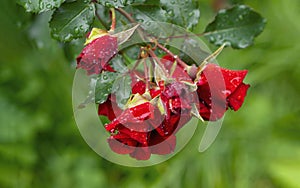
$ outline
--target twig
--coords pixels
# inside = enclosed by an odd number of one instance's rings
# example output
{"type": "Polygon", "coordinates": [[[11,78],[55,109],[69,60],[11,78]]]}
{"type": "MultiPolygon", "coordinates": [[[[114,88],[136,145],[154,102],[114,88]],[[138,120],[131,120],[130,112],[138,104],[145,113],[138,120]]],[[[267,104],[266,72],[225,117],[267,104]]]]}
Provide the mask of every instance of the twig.
{"type": "Polygon", "coordinates": [[[166,52],[168,54],[172,56],[186,71],[188,67],[188,65],[184,62],[176,55],[175,55],[169,50],[163,46],[161,44],[157,43],[157,47],[158,47],[162,50],[166,52]]]}
{"type": "Polygon", "coordinates": [[[116,18],[115,9],[113,8],[110,9],[111,17],[111,22],[112,20],[110,31],[114,31],[116,27],[116,18]]]}

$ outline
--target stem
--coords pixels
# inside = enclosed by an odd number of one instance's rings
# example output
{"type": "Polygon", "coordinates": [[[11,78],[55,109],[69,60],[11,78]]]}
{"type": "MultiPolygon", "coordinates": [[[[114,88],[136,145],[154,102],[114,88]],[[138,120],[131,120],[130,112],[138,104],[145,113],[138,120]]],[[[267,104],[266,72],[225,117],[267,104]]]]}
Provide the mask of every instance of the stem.
{"type": "MultiPolygon", "coordinates": [[[[169,50],[157,42],[155,44],[161,49],[173,57],[174,57],[177,62],[186,70],[188,67],[188,65],[183,62],[177,55],[175,55],[169,50]]],[[[115,9],[118,11],[132,23],[138,24],[137,23],[130,14],[129,14],[124,10],[121,8],[119,8],[115,9]]],[[[138,28],[139,33],[142,38],[143,39],[144,39],[144,35],[141,32],[145,33],[145,31],[140,28],[138,28]]],[[[153,40],[152,38],[152,41],[156,41],[158,40],[153,40]]],[[[155,53],[154,55],[156,56],[155,53]]]]}
{"type": "Polygon", "coordinates": [[[214,32],[202,32],[204,33],[195,34],[187,35],[189,34],[183,35],[171,36],[164,38],[157,38],[160,40],[166,40],[170,39],[179,38],[191,37],[196,36],[200,37],[212,34],[214,32]]]}
{"type": "Polygon", "coordinates": [[[114,31],[116,27],[116,16],[115,9],[113,8],[110,9],[111,15],[111,19],[112,21],[110,31],[114,31]]]}
{"type": "Polygon", "coordinates": [[[135,64],[133,68],[132,67],[131,71],[134,71],[140,63],[141,61],[141,59],[138,59],[135,64]]]}
{"type": "Polygon", "coordinates": [[[160,65],[164,73],[167,77],[169,77],[169,73],[167,71],[164,66],[156,55],[153,51],[154,50],[149,49],[148,54],[149,52],[149,54],[159,65],[159,67],[160,65]]]}
{"type": "MultiPolygon", "coordinates": [[[[121,14],[130,22],[134,24],[138,24],[138,22],[136,22],[134,18],[123,9],[121,8],[116,8],[117,11],[121,14]]],[[[140,27],[138,27],[137,30],[142,40],[146,41],[144,34],[146,32],[140,27]]]]}
{"type": "Polygon", "coordinates": [[[146,92],[150,91],[149,90],[149,75],[148,68],[146,64],[146,59],[143,59],[144,71],[145,77],[146,81],[145,79],[146,83],[146,92]]]}
{"type": "Polygon", "coordinates": [[[166,53],[170,55],[174,58],[175,58],[176,62],[177,61],[186,71],[188,67],[188,65],[184,62],[176,55],[175,55],[169,50],[163,46],[161,44],[157,43],[157,47],[158,47],[162,50],[166,52],[166,53]]]}
{"type": "Polygon", "coordinates": [[[133,23],[137,24],[137,23],[130,14],[127,13],[124,9],[120,8],[116,8],[116,10],[129,20],[132,24],[133,23]]]}

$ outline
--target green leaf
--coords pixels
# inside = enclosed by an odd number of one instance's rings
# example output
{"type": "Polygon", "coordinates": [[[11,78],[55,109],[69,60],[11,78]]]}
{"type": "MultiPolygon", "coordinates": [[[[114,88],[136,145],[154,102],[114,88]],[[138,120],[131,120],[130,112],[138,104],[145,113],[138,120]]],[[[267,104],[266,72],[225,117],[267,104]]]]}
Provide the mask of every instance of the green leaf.
{"type": "Polygon", "coordinates": [[[114,84],[113,85],[112,92],[116,95],[116,99],[118,106],[122,109],[124,108],[131,94],[131,79],[129,75],[120,75],[116,80],[114,84]]]}
{"type": "Polygon", "coordinates": [[[196,64],[196,60],[198,62],[202,62],[205,58],[209,56],[210,54],[204,47],[199,44],[199,42],[192,38],[186,38],[183,43],[181,47],[180,58],[186,63],[190,65],[195,64],[196,64]]]}
{"type": "Polygon", "coordinates": [[[99,104],[100,104],[104,103],[107,99],[108,95],[111,94],[113,85],[118,75],[117,73],[113,72],[102,72],[99,76],[96,83],[95,94],[95,102],[99,104]]]}
{"type": "Polygon", "coordinates": [[[128,70],[128,69],[125,65],[123,57],[120,55],[118,55],[115,57],[110,61],[112,64],[113,69],[118,72],[122,73],[126,73],[128,70]]]}
{"type": "Polygon", "coordinates": [[[63,42],[67,42],[77,38],[83,37],[85,33],[89,30],[90,27],[93,22],[95,15],[95,8],[94,4],[87,4],[81,1],[75,1],[77,2],[65,3],[60,7],[60,8],[55,11],[50,22],[50,25],[52,37],[58,40],[63,42]]]}
{"type": "Polygon", "coordinates": [[[125,6],[137,3],[142,3],[146,1],[147,0],[99,0],[96,2],[106,7],[111,7],[109,8],[115,7],[113,8],[125,7],[125,6]]]}
{"type": "Polygon", "coordinates": [[[140,23],[142,28],[146,30],[150,35],[152,31],[159,31],[161,30],[161,26],[158,22],[166,22],[167,20],[166,15],[166,11],[161,8],[155,1],[150,1],[144,4],[134,5],[127,7],[126,6],[126,11],[130,13],[137,22],[140,23]]]}
{"type": "Polygon", "coordinates": [[[40,13],[54,9],[60,7],[60,5],[66,0],[17,0],[17,3],[24,7],[25,8],[27,12],[40,13]]]}
{"type": "Polygon", "coordinates": [[[166,15],[169,21],[174,24],[181,26],[188,29],[192,29],[194,27],[193,26],[197,25],[200,17],[200,12],[199,7],[197,2],[193,0],[161,0],[161,5],[164,10],[166,10],[167,14],[166,15]]]}
{"type": "Polygon", "coordinates": [[[219,11],[214,21],[207,26],[205,31],[205,35],[209,40],[212,43],[218,46],[226,43],[234,48],[239,49],[245,48],[253,44],[254,38],[260,34],[263,30],[265,26],[266,21],[261,15],[254,11],[250,8],[244,5],[239,5],[226,10],[224,9],[219,11]]]}

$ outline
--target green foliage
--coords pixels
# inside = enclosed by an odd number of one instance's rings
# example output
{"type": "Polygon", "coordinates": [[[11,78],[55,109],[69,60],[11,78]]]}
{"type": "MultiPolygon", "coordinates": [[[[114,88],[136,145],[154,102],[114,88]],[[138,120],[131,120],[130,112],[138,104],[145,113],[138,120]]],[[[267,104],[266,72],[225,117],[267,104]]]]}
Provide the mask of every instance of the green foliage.
{"type": "Polygon", "coordinates": [[[131,79],[129,75],[127,74],[125,75],[119,75],[116,79],[112,88],[112,94],[113,92],[116,96],[116,102],[121,109],[123,109],[129,98],[131,94],[131,79]]]}
{"type": "Polygon", "coordinates": [[[214,21],[207,26],[205,32],[205,36],[208,37],[210,42],[216,45],[221,45],[227,43],[234,48],[240,49],[245,48],[249,46],[253,43],[254,38],[262,32],[264,28],[266,20],[257,13],[250,8],[244,5],[239,5],[227,10],[220,10],[216,17],[214,21]]]}
{"type": "Polygon", "coordinates": [[[168,13],[159,6],[160,5],[154,4],[142,4],[140,5],[135,5],[129,6],[125,9],[129,12],[133,14],[133,18],[142,25],[142,27],[146,30],[156,30],[157,27],[160,25],[154,22],[163,22],[167,21],[166,14],[168,13]]]}
{"type": "Polygon", "coordinates": [[[111,93],[112,87],[116,78],[117,78],[118,74],[113,72],[109,72],[103,71],[99,76],[96,83],[95,94],[95,102],[99,104],[100,104],[104,103],[107,99],[109,94],[111,93]]]}
{"type": "Polygon", "coordinates": [[[27,12],[40,13],[54,9],[60,7],[60,5],[66,0],[17,0],[17,2],[25,8],[27,12]]]}
{"type": "Polygon", "coordinates": [[[81,1],[75,1],[77,2],[65,3],[60,7],[60,8],[55,11],[50,22],[50,25],[52,37],[58,40],[63,42],[67,42],[84,36],[90,28],[92,23],[93,23],[95,12],[95,8],[94,4],[88,4],[84,3],[81,1]]]}
{"type": "Polygon", "coordinates": [[[145,2],[147,0],[112,0],[114,1],[110,0],[97,0],[98,3],[104,6],[112,8],[113,7],[117,8],[120,7],[124,7],[128,5],[134,4],[141,3],[145,2]]]}
{"type": "Polygon", "coordinates": [[[167,13],[166,15],[168,19],[168,21],[175,24],[188,29],[192,29],[196,24],[197,26],[200,16],[200,12],[199,8],[198,3],[193,0],[161,0],[160,3],[163,8],[167,13]]]}

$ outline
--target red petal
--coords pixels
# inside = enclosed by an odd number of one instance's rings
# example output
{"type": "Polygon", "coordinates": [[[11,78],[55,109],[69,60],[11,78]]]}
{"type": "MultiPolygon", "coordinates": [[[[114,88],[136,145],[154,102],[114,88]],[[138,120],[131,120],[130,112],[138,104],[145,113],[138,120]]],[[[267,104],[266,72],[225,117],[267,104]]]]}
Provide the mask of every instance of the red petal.
{"type": "Polygon", "coordinates": [[[155,87],[157,88],[150,89],[150,94],[152,98],[154,98],[159,95],[161,94],[161,89],[159,87],[155,87]]]}
{"type": "Polygon", "coordinates": [[[102,70],[113,71],[114,71],[108,64],[109,61],[116,55],[118,51],[118,46],[117,39],[118,38],[107,35],[102,36],[96,39],[85,47],[81,53],[77,58],[77,68],[81,68],[87,70],[88,74],[88,75],[93,74],[97,74],[101,73],[102,70]]]}
{"type": "Polygon", "coordinates": [[[146,84],[142,81],[139,81],[134,84],[133,83],[131,84],[132,90],[132,94],[136,94],[139,93],[141,95],[145,93],[146,88],[146,84]]]}
{"type": "Polygon", "coordinates": [[[156,154],[164,155],[169,154],[173,152],[176,146],[176,137],[173,135],[168,136],[170,137],[163,137],[160,135],[155,131],[151,134],[150,140],[151,148],[150,146],[151,153],[156,154]]]}
{"type": "Polygon", "coordinates": [[[154,107],[150,102],[146,102],[136,106],[129,109],[130,114],[134,115],[133,116],[133,118],[135,118],[139,120],[143,120],[151,118],[155,118],[153,116],[154,111],[154,107]]]}
{"type": "MultiPolygon", "coordinates": [[[[184,69],[179,65],[178,64],[175,68],[175,69],[172,75],[173,78],[176,78],[176,80],[188,81],[192,82],[192,81],[190,77],[184,69]]],[[[173,65],[175,61],[175,58],[170,55],[165,55],[161,60],[161,61],[165,67],[165,69],[169,71],[171,70],[173,65]]]]}
{"type": "Polygon", "coordinates": [[[247,73],[247,70],[238,71],[225,69],[218,66],[214,64],[208,64],[205,68],[201,74],[201,77],[198,83],[197,82],[198,87],[197,91],[200,103],[201,101],[200,107],[200,114],[203,118],[205,120],[215,121],[221,118],[227,109],[228,102],[232,103],[230,107],[237,110],[242,104],[244,99],[245,94],[244,87],[242,87],[242,91],[235,97],[228,97],[231,95],[236,96],[232,95],[237,91],[240,86],[244,85],[243,81],[247,73]],[[237,97],[242,100],[236,101],[237,97]]]}
{"type": "Polygon", "coordinates": [[[250,87],[250,85],[242,83],[228,98],[229,107],[233,109],[235,111],[237,111],[242,105],[244,101],[245,96],[246,96],[248,88],[250,87]]]}
{"type": "Polygon", "coordinates": [[[214,121],[218,120],[222,118],[227,109],[226,107],[215,104],[213,108],[209,107],[206,105],[200,102],[200,107],[199,111],[202,118],[207,121],[214,121]]]}
{"type": "Polygon", "coordinates": [[[111,121],[117,117],[115,116],[119,116],[122,112],[122,109],[119,108],[114,99],[116,97],[114,96],[109,96],[106,102],[99,104],[98,109],[98,115],[100,115],[107,116],[110,121],[111,121]],[[115,101],[112,101],[113,100],[115,101]]]}
{"type": "Polygon", "coordinates": [[[121,140],[120,141],[112,137],[111,136],[108,140],[108,143],[110,147],[112,150],[113,151],[119,154],[127,154],[132,153],[135,149],[134,145],[136,145],[136,142],[133,141],[129,139],[125,139],[121,140]]]}
{"type": "Polygon", "coordinates": [[[132,130],[129,129],[123,126],[121,126],[117,129],[120,133],[128,135],[131,138],[144,145],[148,145],[148,132],[140,132],[132,130]]]}
{"type": "Polygon", "coordinates": [[[134,151],[135,152],[130,153],[130,156],[137,159],[138,160],[148,160],[150,158],[151,154],[148,147],[136,147],[134,151]]]}

